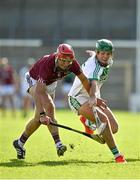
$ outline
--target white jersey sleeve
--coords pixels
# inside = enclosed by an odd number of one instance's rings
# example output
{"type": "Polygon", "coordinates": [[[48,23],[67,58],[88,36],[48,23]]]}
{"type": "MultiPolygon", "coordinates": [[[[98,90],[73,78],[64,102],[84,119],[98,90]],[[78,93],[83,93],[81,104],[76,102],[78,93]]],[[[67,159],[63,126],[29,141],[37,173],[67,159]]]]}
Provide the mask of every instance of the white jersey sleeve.
{"type": "MultiPolygon", "coordinates": [[[[93,60],[95,56],[91,56],[93,57],[88,58],[88,60],[83,64],[81,68],[82,68],[82,70],[86,77],[90,79],[91,77],[92,79],[95,64],[93,60]]],[[[75,96],[80,93],[88,94],[86,90],[84,89],[82,84],[78,77],[75,77],[75,79],[68,95],[71,96],[75,96]]]]}
{"type": "MultiPolygon", "coordinates": [[[[111,62],[108,66],[104,67],[99,64],[97,59],[96,58],[94,54],[92,57],[88,58],[88,59],[82,66],[82,70],[86,77],[90,80],[96,80],[98,83],[98,88],[100,92],[100,89],[102,85],[106,80],[108,77],[109,69],[112,64],[112,60],[111,62]]],[[[70,91],[68,95],[71,96],[75,96],[80,93],[82,93],[87,94],[87,93],[78,77],[76,77],[70,91]]]]}

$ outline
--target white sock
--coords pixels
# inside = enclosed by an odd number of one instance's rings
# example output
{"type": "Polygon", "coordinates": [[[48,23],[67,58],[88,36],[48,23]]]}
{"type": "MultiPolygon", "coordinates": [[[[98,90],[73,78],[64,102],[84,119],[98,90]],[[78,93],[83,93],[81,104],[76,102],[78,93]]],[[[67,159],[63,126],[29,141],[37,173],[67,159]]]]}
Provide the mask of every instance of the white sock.
{"type": "Polygon", "coordinates": [[[60,141],[56,143],[56,148],[58,148],[62,146],[62,142],[60,141]]]}
{"type": "Polygon", "coordinates": [[[113,156],[116,158],[121,155],[120,154],[120,153],[118,153],[113,156]]]}
{"type": "Polygon", "coordinates": [[[22,149],[24,145],[24,143],[19,140],[21,139],[18,139],[18,144],[22,149]]]}

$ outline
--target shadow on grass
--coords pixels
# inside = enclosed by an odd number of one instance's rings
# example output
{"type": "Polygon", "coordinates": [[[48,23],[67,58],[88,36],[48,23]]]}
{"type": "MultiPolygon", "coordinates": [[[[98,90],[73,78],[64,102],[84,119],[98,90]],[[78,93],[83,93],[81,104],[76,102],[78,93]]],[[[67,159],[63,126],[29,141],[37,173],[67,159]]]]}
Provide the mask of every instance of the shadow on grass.
{"type": "MultiPolygon", "coordinates": [[[[76,165],[76,163],[79,167],[79,165],[82,166],[88,166],[90,164],[114,164],[114,160],[108,161],[93,161],[87,160],[89,161],[85,160],[82,160],[73,159],[69,160],[65,161],[66,160],[60,161],[43,161],[38,163],[38,164],[48,166],[57,166],[61,165],[61,166],[65,165],[74,164],[76,165]]],[[[140,159],[134,159],[130,158],[132,159],[127,159],[127,162],[140,162],[140,159]]]]}
{"type": "MultiPolygon", "coordinates": [[[[25,167],[36,166],[40,165],[47,166],[53,166],[51,167],[58,166],[65,166],[71,164],[73,164],[79,166],[79,165],[82,166],[89,166],[89,164],[114,164],[114,160],[110,161],[92,161],[72,159],[68,160],[56,161],[44,161],[33,163],[27,162],[24,160],[11,159],[9,162],[6,162],[0,163],[0,167],[25,167]]],[[[134,162],[140,162],[140,159],[134,159],[130,158],[132,159],[127,159],[128,164],[129,163],[134,162]]]]}
{"type": "Polygon", "coordinates": [[[36,164],[27,162],[23,160],[14,159],[10,159],[10,160],[11,161],[7,162],[0,163],[0,167],[25,167],[28,166],[26,167],[32,166],[36,166],[36,164]]]}
{"type": "Polygon", "coordinates": [[[115,163],[112,161],[88,161],[73,159],[68,160],[56,161],[43,161],[35,163],[26,162],[25,160],[12,159],[8,162],[6,162],[0,163],[0,167],[25,167],[36,166],[40,165],[47,166],[65,166],[70,164],[74,164],[78,166],[80,165],[81,166],[88,166],[90,164],[97,164],[101,163],[101,164],[105,163],[103,164],[110,163],[115,163]]]}
{"type": "Polygon", "coordinates": [[[90,164],[96,164],[103,163],[101,164],[105,163],[103,164],[110,163],[115,163],[112,161],[92,161],[88,160],[90,161],[84,160],[71,159],[69,160],[55,161],[42,161],[38,163],[39,165],[52,166],[57,166],[61,165],[62,166],[71,164],[75,164],[76,166],[76,163],[78,167],[79,165],[82,166],[88,166],[90,164]]]}
{"type": "Polygon", "coordinates": [[[128,161],[126,162],[140,162],[140,158],[136,159],[130,158],[125,159],[128,161]]]}

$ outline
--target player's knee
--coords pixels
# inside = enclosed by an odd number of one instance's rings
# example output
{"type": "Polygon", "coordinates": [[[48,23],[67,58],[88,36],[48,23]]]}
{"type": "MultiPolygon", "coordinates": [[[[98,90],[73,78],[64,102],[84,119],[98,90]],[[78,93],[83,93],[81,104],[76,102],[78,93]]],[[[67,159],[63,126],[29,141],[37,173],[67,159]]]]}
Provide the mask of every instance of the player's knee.
{"type": "Polygon", "coordinates": [[[100,115],[99,117],[101,121],[106,123],[109,124],[109,120],[107,116],[105,115],[107,114],[102,113],[100,118],[100,115]]]}
{"type": "Polygon", "coordinates": [[[114,127],[112,129],[113,134],[117,133],[119,128],[118,123],[116,123],[114,127]]]}

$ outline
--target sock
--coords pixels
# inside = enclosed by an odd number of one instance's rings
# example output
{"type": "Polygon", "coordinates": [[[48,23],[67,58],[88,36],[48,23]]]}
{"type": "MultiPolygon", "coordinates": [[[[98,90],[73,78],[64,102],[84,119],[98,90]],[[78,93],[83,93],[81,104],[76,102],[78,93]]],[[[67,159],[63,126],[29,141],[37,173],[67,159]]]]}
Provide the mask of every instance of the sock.
{"type": "Polygon", "coordinates": [[[54,133],[52,133],[52,136],[54,140],[55,144],[60,141],[60,138],[58,134],[54,133]]]}
{"type": "Polygon", "coordinates": [[[56,147],[57,149],[62,146],[62,142],[60,141],[56,143],[56,147]]]}
{"type": "MultiPolygon", "coordinates": [[[[57,149],[61,146],[62,146],[62,143],[60,139],[59,132],[57,127],[53,128],[52,128],[48,126],[48,128],[55,143],[55,145],[57,149]]],[[[53,119],[56,124],[58,122],[54,119],[53,119]]]]}
{"type": "Polygon", "coordinates": [[[18,140],[18,143],[20,147],[23,147],[28,138],[26,134],[25,136],[24,132],[18,140]]]}
{"type": "Polygon", "coordinates": [[[59,148],[62,144],[62,143],[58,134],[54,133],[51,133],[52,136],[54,140],[56,147],[57,148],[59,148]]]}
{"type": "Polygon", "coordinates": [[[111,149],[111,151],[115,158],[121,155],[120,154],[120,153],[117,147],[113,147],[115,148],[111,149]]]}
{"type": "Polygon", "coordinates": [[[62,147],[62,143],[59,137],[59,135],[55,135],[57,134],[53,135],[53,139],[54,139],[57,150],[61,145],[62,147]]]}

